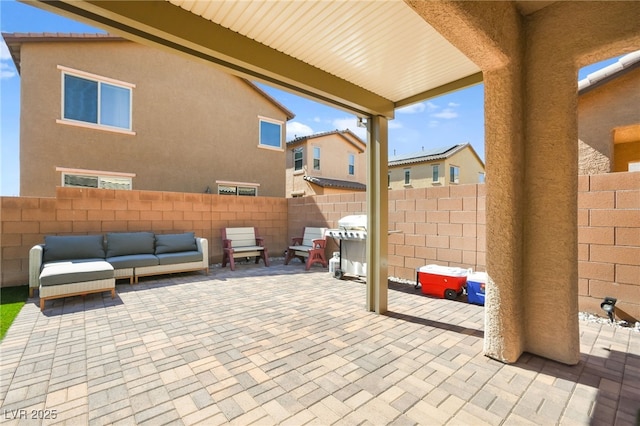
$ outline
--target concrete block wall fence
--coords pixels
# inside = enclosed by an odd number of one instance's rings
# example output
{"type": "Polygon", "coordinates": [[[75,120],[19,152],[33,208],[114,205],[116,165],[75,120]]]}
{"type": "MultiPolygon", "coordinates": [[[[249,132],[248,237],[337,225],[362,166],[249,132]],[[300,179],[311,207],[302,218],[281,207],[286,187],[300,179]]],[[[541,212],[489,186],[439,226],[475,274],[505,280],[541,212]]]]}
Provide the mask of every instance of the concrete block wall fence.
{"type": "MultiPolygon", "coordinates": [[[[640,172],[580,176],[578,180],[578,210],[579,280],[578,293],[580,310],[603,315],[600,304],[605,296],[617,297],[617,317],[633,321],[640,321],[640,172]]],[[[482,271],[486,270],[486,225],[485,216],[486,196],[485,185],[480,184],[389,191],[389,229],[402,232],[389,234],[388,268],[389,276],[414,280],[416,268],[431,263],[447,266],[455,266],[482,271]]],[[[366,195],[361,193],[289,199],[289,234],[297,235],[304,225],[335,227],[341,217],[351,214],[364,214],[366,207],[366,195]]],[[[329,242],[327,252],[335,251],[338,246],[329,242]]]]}
{"type": "MultiPolygon", "coordinates": [[[[299,236],[305,226],[334,228],[342,216],[366,213],[366,193],[347,193],[297,198],[241,197],[185,193],[58,188],[56,198],[2,197],[0,214],[1,286],[23,285],[28,282],[28,250],[35,244],[41,243],[46,235],[84,234],[114,232],[149,231],[164,233],[191,231],[209,240],[211,264],[220,263],[222,256],[219,229],[230,226],[257,226],[273,258],[282,256],[292,237],[299,236]]],[[[600,303],[605,296],[617,297],[617,315],[630,320],[640,320],[640,172],[581,176],[578,180],[578,264],[579,274],[578,293],[580,310],[601,314],[600,303]]],[[[389,191],[389,229],[396,232],[389,235],[388,259],[390,276],[414,280],[416,267],[432,263],[484,270],[486,256],[485,185],[480,184],[389,191]]],[[[327,257],[339,247],[330,238],[327,245],[327,257]]]]}
{"type": "Polygon", "coordinates": [[[640,321],[640,172],[629,172],[592,175],[579,177],[578,207],[578,260],[579,282],[579,306],[581,311],[602,313],[600,304],[605,296],[617,297],[616,311],[617,317],[633,321],[640,321]]]}
{"type": "Polygon", "coordinates": [[[46,235],[101,234],[116,232],[150,231],[158,233],[176,233],[192,231],[198,236],[206,238],[209,243],[210,263],[218,263],[222,260],[221,228],[228,227],[256,226],[269,248],[284,250],[286,246],[287,220],[287,201],[281,198],[263,197],[233,197],[221,195],[147,191],[133,191],[74,188],[58,188],[55,198],[21,197],[2,197],[0,215],[1,287],[28,284],[28,252],[32,246],[43,242],[46,235]]]}

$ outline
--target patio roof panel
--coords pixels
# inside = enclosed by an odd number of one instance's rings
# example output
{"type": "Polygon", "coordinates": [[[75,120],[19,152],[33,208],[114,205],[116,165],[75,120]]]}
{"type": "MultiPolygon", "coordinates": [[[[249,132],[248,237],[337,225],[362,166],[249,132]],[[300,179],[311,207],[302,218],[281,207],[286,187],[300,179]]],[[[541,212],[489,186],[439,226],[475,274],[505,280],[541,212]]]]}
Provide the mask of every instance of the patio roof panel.
{"type": "Polygon", "coordinates": [[[429,25],[402,0],[366,1],[266,2],[262,0],[253,0],[238,2],[227,0],[203,0],[199,1],[167,0],[172,4],[259,43],[374,93],[395,103],[453,82],[479,73],[480,69],[429,25]]]}

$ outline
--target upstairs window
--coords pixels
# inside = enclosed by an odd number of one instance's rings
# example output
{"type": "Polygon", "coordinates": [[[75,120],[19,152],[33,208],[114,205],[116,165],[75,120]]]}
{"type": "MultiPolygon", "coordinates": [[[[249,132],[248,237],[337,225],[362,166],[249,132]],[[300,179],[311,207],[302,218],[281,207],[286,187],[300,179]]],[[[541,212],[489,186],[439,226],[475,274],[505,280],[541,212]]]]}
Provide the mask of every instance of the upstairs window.
{"type": "Polygon", "coordinates": [[[481,172],[478,175],[478,182],[481,183],[485,183],[485,173],[481,172]]]}
{"type": "Polygon", "coordinates": [[[320,148],[318,147],[313,147],[313,169],[316,170],[320,170],[320,148]]]}
{"type": "Polygon", "coordinates": [[[274,149],[282,149],[282,122],[276,120],[260,117],[259,120],[259,147],[274,149]]]}
{"type": "Polygon", "coordinates": [[[348,173],[350,176],[354,176],[355,174],[355,155],[353,154],[349,154],[348,157],[348,173]]]}
{"type": "Polygon", "coordinates": [[[66,124],[74,124],[86,125],[107,130],[131,131],[132,105],[132,89],[135,85],[63,67],[59,67],[62,71],[62,122],[66,124]]]}
{"type": "Polygon", "coordinates": [[[298,171],[303,169],[303,149],[304,148],[301,147],[293,149],[293,153],[294,167],[294,171],[298,171]]]}
{"type": "Polygon", "coordinates": [[[404,184],[406,185],[410,185],[411,181],[411,174],[410,169],[405,169],[404,172],[404,184]]]}
{"type": "Polygon", "coordinates": [[[439,165],[433,165],[432,172],[432,179],[433,183],[435,183],[439,182],[439,165]]]}
{"type": "Polygon", "coordinates": [[[459,167],[457,166],[450,166],[450,183],[459,183],[459,167]]]}

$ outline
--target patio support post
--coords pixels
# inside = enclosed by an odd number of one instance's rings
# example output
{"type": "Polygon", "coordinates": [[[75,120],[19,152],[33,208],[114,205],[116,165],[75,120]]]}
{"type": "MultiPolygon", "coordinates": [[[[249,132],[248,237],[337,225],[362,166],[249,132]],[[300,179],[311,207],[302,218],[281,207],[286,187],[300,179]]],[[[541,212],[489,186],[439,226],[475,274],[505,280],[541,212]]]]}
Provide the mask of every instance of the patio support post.
{"type": "Polygon", "coordinates": [[[366,258],[367,262],[366,305],[367,310],[381,314],[387,311],[388,305],[388,184],[388,127],[387,118],[380,116],[370,116],[367,121],[368,136],[367,147],[367,187],[366,191],[367,223],[366,258]]]}
{"type": "Polygon", "coordinates": [[[505,362],[516,362],[522,352],[528,352],[570,365],[579,362],[577,243],[577,78],[571,50],[563,50],[560,41],[568,37],[548,34],[549,29],[562,27],[562,23],[531,19],[523,22],[519,44],[525,54],[513,49],[511,61],[499,68],[485,72],[486,99],[485,103],[487,184],[487,268],[489,279],[485,321],[485,355],[505,362]]]}
{"type": "Polygon", "coordinates": [[[485,72],[485,151],[487,171],[486,222],[486,259],[488,278],[485,308],[485,330],[484,349],[485,355],[506,363],[516,362],[524,350],[524,323],[523,290],[525,286],[522,268],[524,254],[522,250],[524,209],[523,205],[524,193],[523,187],[524,171],[523,109],[521,76],[516,66],[485,72]]]}

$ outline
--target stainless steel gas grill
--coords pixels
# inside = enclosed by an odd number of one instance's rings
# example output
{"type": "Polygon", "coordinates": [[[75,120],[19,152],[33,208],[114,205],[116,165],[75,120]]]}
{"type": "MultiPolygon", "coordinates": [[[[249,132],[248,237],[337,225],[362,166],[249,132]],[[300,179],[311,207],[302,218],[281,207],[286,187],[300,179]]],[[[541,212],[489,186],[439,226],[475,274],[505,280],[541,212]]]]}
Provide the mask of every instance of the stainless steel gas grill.
{"type": "Polygon", "coordinates": [[[328,229],[325,235],[339,241],[339,266],[334,272],[334,277],[338,279],[342,279],[346,273],[360,277],[366,277],[366,273],[367,265],[366,261],[367,215],[350,215],[342,218],[338,221],[338,228],[334,229],[328,229]]]}

